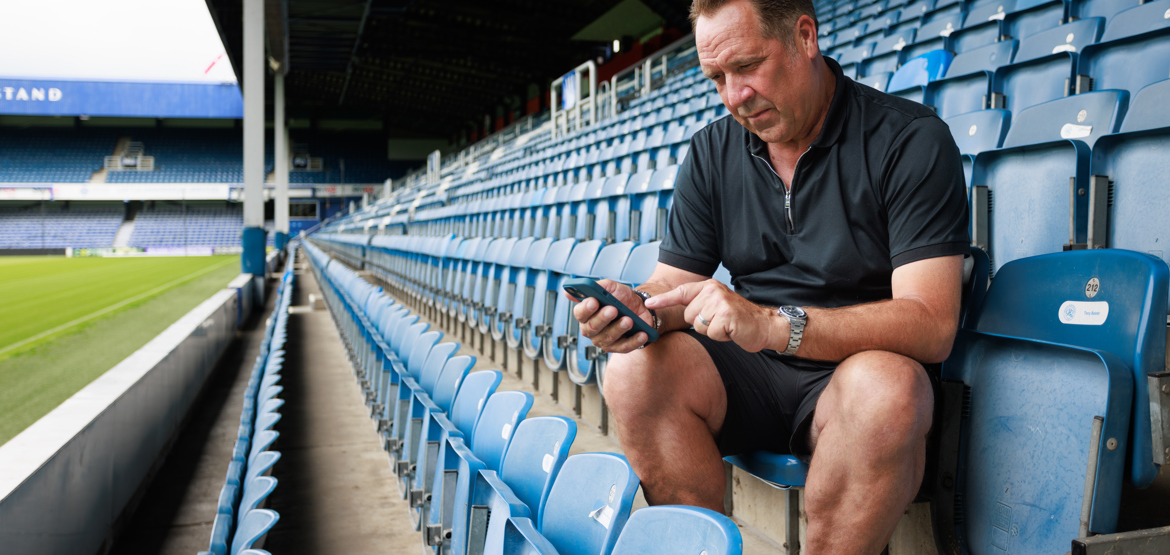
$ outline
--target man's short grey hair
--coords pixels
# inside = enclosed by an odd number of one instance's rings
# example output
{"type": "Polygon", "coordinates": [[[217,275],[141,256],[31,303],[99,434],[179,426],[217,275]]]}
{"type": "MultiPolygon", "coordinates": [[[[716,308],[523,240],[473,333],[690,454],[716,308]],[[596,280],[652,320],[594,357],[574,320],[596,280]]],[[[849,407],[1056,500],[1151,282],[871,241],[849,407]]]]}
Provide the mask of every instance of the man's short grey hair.
{"type": "MultiPolygon", "coordinates": [[[[789,46],[794,45],[794,28],[797,20],[803,15],[808,15],[816,23],[815,10],[811,0],[748,0],[749,4],[753,6],[760,24],[762,34],[767,38],[777,39],[789,46]]],[[[700,16],[711,16],[733,0],[693,0],[690,11],[690,20],[693,27],[700,16]]]]}

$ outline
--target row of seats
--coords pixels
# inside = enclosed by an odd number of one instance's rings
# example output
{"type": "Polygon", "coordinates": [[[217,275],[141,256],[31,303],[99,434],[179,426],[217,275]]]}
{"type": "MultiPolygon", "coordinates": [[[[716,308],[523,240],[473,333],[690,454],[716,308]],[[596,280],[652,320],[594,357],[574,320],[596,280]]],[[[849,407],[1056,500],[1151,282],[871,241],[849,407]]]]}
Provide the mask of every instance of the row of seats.
{"type": "Polygon", "coordinates": [[[41,206],[33,205],[25,207],[0,209],[0,249],[32,249],[77,247],[84,248],[112,246],[117,231],[123,217],[123,210],[119,207],[88,208],[80,204],[74,204],[68,211],[54,207],[45,207],[43,211],[41,206]]]}
{"type": "Polygon", "coordinates": [[[42,129],[13,129],[9,128],[0,133],[0,183],[88,183],[94,174],[102,168],[104,156],[112,153],[117,137],[116,133],[104,130],[86,129],[54,130],[42,129]]]}
{"type": "Polygon", "coordinates": [[[197,208],[164,208],[144,209],[137,214],[129,242],[131,247],[164,246],[239,246],[243,226],[243,211],[238,205],[232,207],[215,209],[197,208]]]}
{"type": "MultiPolygon", "coordinates": [[[[1010,541],[1024,552],[1054,552],[1080,536],[1081,505],[1093,507],[1087,530],[1098,534],[1117,531],[1123,483],[1147,488],[1161,467],[1150,438],[1166,432],[1154,419],[1161,410],[1150,406],[1146,374],[1163,370],[1167,334],[1162,315],[1170,288],[1170,269],[1163,261],[1145,254],[1121,250],[1078,251],[1025,258],[1004,265],[988,289],[988,258],[975,248],[967,266],[961,329],[951,358],[943,365],[944,390],[937,402],[944,406],[961,407],[939,431],[938,470],[923,488],[945,524],[937,531],[981,554],[1003,545],[1004,538],[990,529],[1008,506],[1010,523],[1030,533],[1010,541]],[[1086,460],[1097,468],[1089,497],[1084,497],[1086,460]],[[1085,287],[1094,280],[1111,284],[1108,294],[1085,287]],[[1101,417],[1100,428],[1094,428],[1094,415],[1101,417]]],[[[599,241],[487,239],[392,237],[316,234],[311,239],[341,260],[379,276],[401,294],[453,326],[461,323],[583,383],[603,380],[606,355],[591,347],[576,329],[562,285],[566,277],[610,278],[635,286],[649,274],[657,259],[657,245],[605,244],[599,241]]],[[[791,456],[772,453],[745,453],[727,460],[782,488],[802,488],[807,467],[791,456]]],[[[379,400],[388,399],[374,383],[371,399],[377,412],[398,421],[413,413],[403,408],[384,412],[379,400]]],[[[401,473],[424,466],[425,454],[414,460],[391,454],[401,473]]],[[[359,311],[394,323],[396,318],[377,311],[376,305],[359,311]]],[[[390,337],[402,337],[416,319],[399,323],[390,337]]],[[[413,442],[390,433],[390,449],[413,442]]],[[[369,358],[364,366],[378,368],[378,362],[369,358]]],[[[359,325],[347,334],[363,334],[359,325]]],[[[381,428],[396,430],[392,422],[381,428]]]]}
{"type": "Polygon", "coordinates": [[[219,498],[208,550],[199,555],[270,555],[261,549],[268,533],[280,518],[277,512],[264,508],[268,498],[278,484],[277,479],[271,476],[273,467],[281,457],[281,452],[274,449],[279,433],[273,429],[281,418],[280,410],[285,402],[278,397],[284,388],[279,384],[285,356],[288,328],[288,310],[291,305],[295,283],[295,245],[290,245],[287,255],[286,269],[277,287],[274,314],[268,319],[264,337],[245,392],[239,427],[232,458],[219,498]]]}
{"type": "Polygon", "coordinates": [[[611,553],[741,553],[742,541],[736,525],[722,515],[693,507],[659,507],[630,513],[639,481],[623,456],[604,453],[568,454],[576,434],[575,422],[561,417],[526,417],[533,400],[531,393],[496,390],[503,376],[494,371],[470,372],[475,358],[455,354],[461,345],[442,341],[443,336],[403,306],[309,241],[303,246],[345,343],[387,451],[403,497],[409,500],[411,522],[422,534],[422,543],[436,553],[572,553],[605,555],[611,553]],[[688,533],[665,536],[668,530],[687,529],[688,533]]]}

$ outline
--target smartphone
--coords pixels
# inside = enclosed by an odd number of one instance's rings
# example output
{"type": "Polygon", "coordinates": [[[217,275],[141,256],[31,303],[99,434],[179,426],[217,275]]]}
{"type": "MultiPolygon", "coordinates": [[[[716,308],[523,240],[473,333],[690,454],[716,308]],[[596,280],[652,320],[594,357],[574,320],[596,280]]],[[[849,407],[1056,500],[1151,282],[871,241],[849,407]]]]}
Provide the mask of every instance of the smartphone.
{"type": "Polygon", "coordinates": [[[623,337],[630,337],[639,332],[647,333],[647,343],[652,343],[658,339],[658,332],[650,325],[646,323],[643,319],[614,297],[594,280],[587,278],[572,278],[566,280],[563,287],[566,293],[580,301],[588,297],[596,298],[602,306],[614,306],[618,311],[618,318],[629,317],[633,323],[632,329],[625,333],[623,337]]]}

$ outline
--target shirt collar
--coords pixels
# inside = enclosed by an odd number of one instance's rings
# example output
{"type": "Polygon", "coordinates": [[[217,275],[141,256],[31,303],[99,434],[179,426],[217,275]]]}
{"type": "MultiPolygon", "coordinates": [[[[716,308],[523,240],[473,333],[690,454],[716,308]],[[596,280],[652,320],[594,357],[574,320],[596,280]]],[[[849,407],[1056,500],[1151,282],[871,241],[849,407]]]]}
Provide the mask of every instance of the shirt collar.
{"type": "MultiPolygon", "coordinates": [[[[824,60],[835,76],[835,89],[825,121],[818,136],[810,146],[815,147],[829,147],[836,143],[848,114],[848,104],[845,98],[847,92],[846,88],[853,82],[845,78],[842,70],[837,61],[827,56],[823,56],[824,60]]],[[[750,153],[759,156],[767,156],[767,144],[756,135],[745,128],[749,138],[748,146],[750,153]]]]}

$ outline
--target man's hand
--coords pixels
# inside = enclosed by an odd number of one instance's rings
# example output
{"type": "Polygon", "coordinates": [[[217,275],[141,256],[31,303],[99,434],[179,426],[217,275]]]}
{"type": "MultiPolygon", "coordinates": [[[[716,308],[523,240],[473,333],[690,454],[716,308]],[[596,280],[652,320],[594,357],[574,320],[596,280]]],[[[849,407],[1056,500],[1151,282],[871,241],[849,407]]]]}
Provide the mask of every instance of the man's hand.
{"type": "MultiPolygon", "coordinates": [[[[602,307],[595,298],[587,298],[580,302],[566,292],[566,297],[575,303],[573,314],[580,324],[580,329],[583,335],[591,340],[594,345],[606,352],[615,353],[627,353],[643,346],[648,339],[645,333],[640,332],[628,338],[621,337],[633,327],[633,323],[627,316],[617,319],[618,313],[616,308],[609,306],[602,307]]],[[[646,322],[653,327],[653,321],[641,298],[629,287],[604,278],[597,283],[646,322]]]]}
{"type": "Polygon", "coordinates": [[[787,340],[787,321],[776,315],[775,311],[755,304],[730,290],[725,284],[713,279],[700,282],[686,283],[666,293],[654,296],[645,303],[648,309],[660,310],[679,305],[685,306],[684,318],[687,323],[693,325],[696,331],[718,341],[733,341],[746,351],[757,352],[772,347],[773,339],[783,337],[787,340]],[[699,319],[700,314],[706,323],[699,319]]]}

